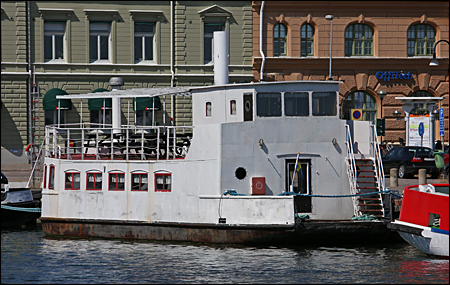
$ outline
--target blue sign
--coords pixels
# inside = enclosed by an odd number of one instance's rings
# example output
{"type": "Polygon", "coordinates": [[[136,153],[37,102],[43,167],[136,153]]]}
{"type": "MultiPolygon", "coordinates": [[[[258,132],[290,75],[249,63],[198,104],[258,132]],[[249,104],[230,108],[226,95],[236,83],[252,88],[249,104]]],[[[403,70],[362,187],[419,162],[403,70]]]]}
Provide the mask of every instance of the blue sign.
{"type": "Polygon", "coordinates": [[[444,108],[440,108],[439,111],[439,136],[444,136],[444,108]]]}
{"type": "Polygon", "coordinates": [[[424,131],[424,125],[422,122],[419,124],[418,133],[419,131],[419,136],[421,136],[422,138],[424,131]]]}
{"type": "Polygon", "coordinates": [[[401,71],[389,71],[381,72],[383,71],[379,71],[375,73],[377,79],[384,79],[384,81],[390,81],[390,79],[413,79],[412,75],[410,72],[406,73],[404,73],[401,71]]]}

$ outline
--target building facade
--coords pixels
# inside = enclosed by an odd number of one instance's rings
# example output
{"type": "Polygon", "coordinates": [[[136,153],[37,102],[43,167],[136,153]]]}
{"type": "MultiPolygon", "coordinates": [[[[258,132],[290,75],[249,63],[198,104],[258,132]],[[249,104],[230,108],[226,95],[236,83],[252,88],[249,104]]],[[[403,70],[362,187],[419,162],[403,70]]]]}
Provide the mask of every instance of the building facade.
{"type": "MultiPolygon", "coordinates": [[[[200,86],[214,84],[213,61],[213,31],[228,31],[230,45],[229,82],[252,81],[252,14],[251,1],[56,1],[1,1],[2,22],[1,27],[1,62],[2,72],[1,93],[2,111],[1,150],[2,164],[27,163],[26,147],[32,142],[41,143],[45,124],[58,123],[80,123],[80,104],[55,99],[56,95],[100,92],[111,89],[108,83],[111,77],[121,77],[124,82],[122,89],[181,86],[200,86]],[[57,107],[62,115],[58,116],[57,107]]],[[[129,124],[169,124],[182,125],[191,124],[191,99],[167,98],[137,102],[135,115],[129,124]]],[[[83,103],[83,110],[89,110],[81,120],[88,123],[110,123],[111,102],[99,102],[92,100],[83,103]]],[[[125,110],[126,102],[122,102],[125,110]]]]}
{"type": "MultiPolygon", "coordinates": [[[[342,118],[351,119],[354,111],[359,110],[360,119],[373,121],[385,118],[385,134],[378,139],[399,143],[407,141],[407,121],[415,116],[429,116],[427,103],[414,103],[412,111],[406,115],[402,98],[426,97],[443,98],[435,104],[435,108],[444,108],[445,128],[444,144],[449,145],[449,44],[449,5],[447,1],[365,1],[360,2],[346,1],[253,1],[253,68],[254,80],[276,81],[303,80],[340,80],[340,110],[342,118]],[[428,66],[433,57],[434,44],[441,40],[445,40],[436,45],[436,55],[440,66],[428,66]],[[382,100],[377,94],[383,91],[386,95],[382,100]],[[400,118],[393,117],[395,111],[400,112],[400,118]],[[330,37],[333,43],[330,48],[330,37]]],[[[435,120],[430,123],[430,128],[434,130],[435,141],[443,139],[439,134],[439,122],[435,120]]]]}

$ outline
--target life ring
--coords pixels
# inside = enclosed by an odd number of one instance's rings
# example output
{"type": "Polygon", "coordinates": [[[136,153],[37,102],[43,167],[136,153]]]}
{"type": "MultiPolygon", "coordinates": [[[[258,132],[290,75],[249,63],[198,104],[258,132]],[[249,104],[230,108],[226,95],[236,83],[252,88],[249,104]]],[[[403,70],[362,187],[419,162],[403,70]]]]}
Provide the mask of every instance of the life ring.
{"type": "Polygon", "coordinates": [[[28,144],[25,150],[27,153],[30,149],[32,144],[30,144],[32,143],[28,144]]]}

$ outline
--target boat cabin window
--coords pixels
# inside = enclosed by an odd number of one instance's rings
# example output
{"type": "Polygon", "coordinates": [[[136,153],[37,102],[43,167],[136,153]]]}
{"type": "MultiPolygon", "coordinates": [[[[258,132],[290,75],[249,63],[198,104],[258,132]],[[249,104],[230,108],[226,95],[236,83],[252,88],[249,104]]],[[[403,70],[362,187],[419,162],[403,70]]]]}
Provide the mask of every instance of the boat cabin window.
{"type": "Polygon", "coordinates": [[[88,172],[86,175],[86,190],[102,190],[102,173],[98,172],[99,173],[88,172]]]}
{"type": "Polygon", "coordinates": [[[171,192],[171,174],[169,173],[155,173],[155,192],[171,192]]]}
{"type": "Polygon", "coordinates": [[[281,93],[277,92],[259,92],[261,93],[257,93],[257,116],[264,117],[277,117],[281,116],[281,93]]]}
{"type": "Polygon", "coordinates": [[[109,173],[108,189],[111,191],[124,191],[125,189],[125,174],[123,173],[109,173]]]}
{"type": "Polygon", "coordinates": [[[309,96],[308,92],[286,92],[284,95],[284,101],[285,115],[288,116],[309,116],[309,96]]]}
{"type": "Polygon", "coordinates": [[[54,165],[50,165],[49,178],[49,189],[54,189],[54,183],[55,171],[55,167],[54,165]]]}
{"type": "Polygon", "coordinates": [[[65,175],[65,190],[80,190],[80,173],[78,172],[66,172],[65,175]]]}
{"type": "Polygon", "coordinates": [[[148,191],[148,174],[144,173],[133,173],[131,176],[131,191],[148,191]]]}
{"type": "Polygon", "coordinates": [[[337,115],[337,99],[336,92],[313,92],[312,95],[312,102],[313,116],[333,116],[337,115]]]}
{"type": "Polygon", "coordinates": [[[45,165],[44,168],[43,184],[43,188],[46,189],[47,183],[47,165],[45,165]]]}
{"type": "Polygon", "coordinates": [[[206,102],[206,116],[208,117],[212,116],[212,103],[210,102],[206,102]]]}
{"type": "Polygon", "coordinates": [[[230,115],[236,115],[237,111],[236,110],[236,100],[231,100],[230,103],[230,115]]]}

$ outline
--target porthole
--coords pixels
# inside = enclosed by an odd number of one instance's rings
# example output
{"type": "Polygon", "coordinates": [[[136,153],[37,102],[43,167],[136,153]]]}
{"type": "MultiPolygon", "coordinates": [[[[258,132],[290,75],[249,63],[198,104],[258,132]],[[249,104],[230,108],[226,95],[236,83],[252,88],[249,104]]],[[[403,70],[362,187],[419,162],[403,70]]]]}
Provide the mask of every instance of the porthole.
{"type": "Polygon", "coordinates": [[[246,101],[245,104],[245,111],[248,112],[250,111],[251,105],[250,101],[246,101]]]}
{"type": "Polygon", "coordinates": [[[240,167],[236,169],[235,174],[236,178],[240,180],[242,180],[246,177],[247,173],[245,169],[242,167],[240,167]]]}

